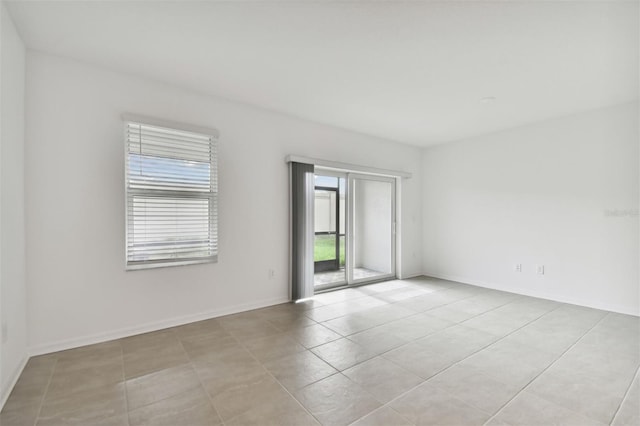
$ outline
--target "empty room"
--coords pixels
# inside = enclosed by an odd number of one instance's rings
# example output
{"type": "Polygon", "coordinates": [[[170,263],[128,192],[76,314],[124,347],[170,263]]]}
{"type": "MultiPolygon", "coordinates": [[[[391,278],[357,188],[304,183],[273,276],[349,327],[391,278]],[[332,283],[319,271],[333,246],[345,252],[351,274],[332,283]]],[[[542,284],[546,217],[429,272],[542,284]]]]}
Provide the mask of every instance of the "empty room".
{"type": "Polygon", "coordinates": [[[355,425],[539,426],[640,425],[640,1],[392,1],[0,0],[0,426],[132,426],[355,425]]]}

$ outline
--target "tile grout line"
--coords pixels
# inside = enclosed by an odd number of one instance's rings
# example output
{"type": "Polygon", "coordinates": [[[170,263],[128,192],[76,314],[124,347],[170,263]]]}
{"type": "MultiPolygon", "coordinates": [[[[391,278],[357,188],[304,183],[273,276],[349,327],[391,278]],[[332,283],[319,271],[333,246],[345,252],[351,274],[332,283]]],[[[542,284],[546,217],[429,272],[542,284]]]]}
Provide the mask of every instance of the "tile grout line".
{"type": "Polygon", "coordinates": [[[180,345],[186,357],[187,362],[159,369],[159,370],[150,371],[143,374],[127,378],[124,369],[124,349],[123,352],[123,369],[124,379],[123,384],[125,388],[125,392],[127,409],[127,417],[129,421],[130,419],[129,415],[130,411],[135,411],[167,400],[184,394],[190,391],[190,389],[174,395],[166,396],[154,401],[145,403],[129,411],[128,394],[126,390],[126,382],[130,380],[137,380],[145,377],[154,375],[171,369],[184,368],[188,365],[191,367],[198,378],[199,383],[202,385],[189,356],[184,347],[180,338],[176,335],[174,327],[158,331],[165,331],[170,330],[180,345]]]}
{"type": "Polygon", "coordinates": [[[610,425],[614,423],[614,422],[618,416],[623,405],[627,400],[630,392],[635,380],[639,380],[640,374],[640,366],[636,368],[636,371],[619,404],[610,422],[609,423],[610,425]]]}
{"type": "MultiPolygon", "coordinates": [[[[323,424],[296,398],[273,374],[272,374],[260,360],[256,358],[254,354],[242,343],[232,331],[229,331],[230,334],[242,348],[246,350],[247,352],[261,367],[285,392],[311,417],[316,420],[319,425],[323,424]]],[[[239,414],[229,419],[232,420],[236,418],[242,414],[239,414]]],[[[335,373],[327,377],[331,377],[336,374],[339,374],[339,370],[338,373],[335,373]]],[[[307,350],[305,347],[305,351],[307,350]]]]}
{"type": "MultiPolygon", "coordinates": [[[[365,311],[376,307],[371,308],[366,308],[356,311],[343,314],[336,317],[330,318],[320,321],[314,319],[307,315],[306,314],[307,312],[317,308],[310,309],[302,312],[304,315],[318,323],[323,323],[347,316],[347,315],[360,313],[365,311]]],[[[383,302],[387,305],[393,305],[410,299],[412,298],[408,298],[400,301],[391,302],[379,299],[375,296],[378,294],[385,293],[391,291],[398,290],[396,289],[389,290],[372,294],[366,294],[353,300],[359,299],[365,297],[370,297],[383,302]]],[[[413,296],[416,297],[420,297],[425,295],[447,291],[453,289],[449,287],[438,289],[420,296],[413,296]]],[[[340,303],[344,303],[346,301],[339,301],[327,305],[319,306],[318,308],[326,307],[340,303]]],[[[467,298],[475,296],[477,294],[473,294],[466,297],[467,298]]],[[[380,305],[375,307],[386,306],[384,305],[380,305]]],[[[464,298],[457,300],[458,301],[465,299],[466,298],[464,298]]],[[[416,312],[417,314],[422,312],[416,312]]]]}
{"type": "MultiPolygon", "coordinates": [[[[518,396],[525,391],[527,387],[559,361],[562,357],[579,343],[583,338],[606,318],[609,314],[608,312],[592,326],[587,330],[572,344],[564,351],[550,364],[534,377],[527,382],[517,393],[500,407],[484,424],[485,426],[498,415],[518,396]]],[[[580,413],[557,404],[553,401],[549,401],[547,398],[541,397],[544,400],[583,417],[591,419],[591,418],[580,413]]]]}
{"type": "MultiPolygon", "coordinates": [[[[446,321],[452,322],[452,324],[442,329],[436,330],[421,337],[404,343],[400,345],[386,350],[382,352],[348,367],[343,369],[339,369],[314,352],[311,352],[322,360],[330,365],[341,373],[346,370],[368,361],[374,358],[385,354],[394,350],[399,349],[416,341],[441,332],[459,325],[460,323],[447,320],[446,321]]],[[[433,310],[471,298],[477,295],[476,294],[441,305],[432,307],[425,311],[418,312],[409,316],[392,321],[390,322],[398,321],[422,314],[431,310],[433,310]]],[[[345,339],[359,346],[363,346],[361,344],[352,340],[347,336],[352,336],[359,333],[373,329],[384,324],[380,324],[346,336],[342,336],[341,339],[345,339]]],[[[469,320],[494,310],[511,303],[510,301],[506,303],[495,307],[489,310],[472,316],[461,322],[469,320]]],[[[434,318],[443,319],[438,317],[433,316],[434,318]]],[[[329,328],[329,330],[335,332],[335,331],[329,328]]],[[[339,338],[333,341],[341,340],[339,338]]],[[[325,344],[332,343],[333,342],[328,342],[325,344]]],[[[323,345],[319,345],[315,347],[322,346],[323,345]]]]}
{"type": "MultiPolygon", "coordinates": [[[[407,390],[386,403],[382,407],[386,406],[395,411],[390,405],[393,402],[426,383],[433,378],[443,373],[458,364],[516,332],[541,318],[549,313],[567,305],[562,302],[560,305],[549,311],[545,312],[516,329],[500,338],[482,347],[476,351],[446,367],[433,375],[425,379],[419,384],[407,390]]],[[[513,302],[508,302],[481,313],[470,317],[460,323],[456,323],[450,326],[427,335],[422,338],[430,336],[459,325],[462,323],[482,315],[486,313],[491,312],[509,304],[513,302]]],[[[454,398],[473,408],[486,413],[488,415],[490,414],[469,404],[446,391],[447,390],[442,390],[453,398],[454,398]]],[[[388,350],[376,356],[380,356],[391,351],[405,346],[414,342],[409,342],[405,344],[388,350]]],[[[387,360],[405,371],[411,372],[393,361],[386,358],[387,360]]],[[[354,421],[357,421],[365,417],[370,413],[367,414],[354,421]]],[[[418,377],[422,378],[421,376],[415,375],[418,377]]],[[[436,309],[437,307],[431,308],[436,309]]]]}
{"type": "Polygon", "coordinates": [[[47,381],[47,385],[45,386],[45,390],[41,399],[36,417],[34,421],[34,426],[36,426],[40,418],[40,414],[41,414],[45,399],[49,389],[56,368],[59,360],[58,356],[56,354],[56,359],[50,375],[49,376],[49,380],[47,381]]]}
{"type": "MultiPolygon", "coordinates": [[[[448,302],[441,305],[434,306],[427,309],[423,311],[416,312],[412,314],[405,317],[394,320],[387,323],[378,324],[350,334],[344,335],[325,325],[323,323],[330,321],[341,318],[351,314],[346,314],[342,316],[330,319],[319,323],[330,330],[342,336],[341,338],[346,338],[350,340],[349,336],[370,330],[380,326],[416,316],[437,309],[459,302],[472,298],[482,293],[472,294],[463,298],[448,302]]],[[[412,299],[410,298],[400,301],[391,303],[387,303],[386,307],[387,306],[391,306],[397,303],[412,299]]],[[[485,312],[478,314],[464,320],[466,321],[489,311],[485,311],[485,312]]],[[[446,320],[455,323],[452,325],[456,325],[460,324],[443,318],[437,317],[437,318],[446,320]]],[[[366,310],[353,312],[353,314],[363,313],[366,310]]],[[[380,305],[369,309],[373,309],[379,307],[386,305],[380,305]]],[[[505,305],[501,305],[491,309],[492,310],[505,305]]],[[[438,332],[445,329],[441,329],[434,332],[438,332]]],[[[424,295],[430,294],[429,292],[424,295]]],[[[414,296],[417,297],[422,297],[420,296],[414,296]]],[[[426,335],[422,337],[426,337],[426,335]]],[[[400,347],[405,345],[401,345],[400,347]]]]}
{"type": "Polygon", "coordinates": [[[124,396],[126,413],[127,423],[129,425],[131,425],[131,421],[130,414],[128,398],[127,383],[124,358],[124,349],[120,340],[119,342],[119,346],[121,351],[122,359],[123,380],[124,396]]]}
{"type": "Polygon", "coordinates": [[[194,372],[200,386],[206,395],[209,401],[211,406],[216,414],[220,420],[222,426],[226,426],[224,420],[217,410],[209,392],[205,388],[203,383],[191,357],[184,347],[182,339],[177,335],[175,336],[179,342],[182,349],[186,355],[190,366],[194,372]]]}
{"type": "MultiPolygon", "coordinates": [[[[389,349],[374,356],[374,357],[381,356],[385,354],[394,350],[399,349],[417,341],[433,335],[437,334],[441,332],[455,327],[460,325],[465,322],[487,313],[498,309],[513,302],[507,302],[507,303],[497,306],[486,311],[472,316],[460,322],[456,322],[450,321],[452,324],[442,329],[436,330],[421,337],[389,349]]],[[[542,316],[547,315],[545,314],[549,312],[546,312],[539,317],[538,317],[525,324],[521,327],[502,337],[486,346],[483,347],[477,351],[468,356],[470,356],[486,348],[496,342],[518,330],[523,327],[538,319],[542,316]]],[[[426,311],[423,311],[415,315],[424,314],[429,311],[437,309],[441,307],[449,305],[469,298],[465,298],[457,301],[452,302],[445,305],[441,305],[436,307],[433,307],[426,311]]],[[[354,365],[354,366],[365,362],[369,360],[366,360],[361,362],[354,365]]],[[[362,331],[366,331],[376,327],[372,327],[362,331]]],[[[439,373],[445,370],[442,370],[435,374],[441,374],[439,373]]],[[[443,319],[442,318],[436,317],[432,315],[435,318],[443,319]]],[[[351,341],[348,337],[343,337],[345,338],[351,341]]],[[[354,343],[359,344],[358,342],[352,341],[354,343]]],[[[464,359],[460,360],[461,361],[469,357],[465,357],[464,359]]],[[[430,376],[427,380],[434,376],[430,376]]],[[[411,317],[404,317],[409,319],[411,317]]],[[[398,365],[400,368],[404,368],[398,365]]],[[[470,327],[467,326],[467,328],[472,328],[470,327]]],[[[388,360],[392,362],[394,361],[388,360]]],[[[449,367],[445,368],[448,369],[449,367]]],[[[354,333],[352,334],[358,334],[354,333]]]]}

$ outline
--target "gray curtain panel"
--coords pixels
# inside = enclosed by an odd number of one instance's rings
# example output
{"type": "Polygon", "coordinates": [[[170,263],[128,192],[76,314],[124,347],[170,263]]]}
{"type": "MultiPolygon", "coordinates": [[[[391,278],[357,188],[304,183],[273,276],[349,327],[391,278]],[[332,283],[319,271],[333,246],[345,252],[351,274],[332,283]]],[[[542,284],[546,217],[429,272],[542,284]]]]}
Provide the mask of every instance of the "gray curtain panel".
{"type": "Polygon", "coordinates": [[[292,287],[292,297],[294,301],[310,297],[314,295],[314,190],[314,164],[291,162],[291,207],[292,267],[291,283],[292,287]]]}

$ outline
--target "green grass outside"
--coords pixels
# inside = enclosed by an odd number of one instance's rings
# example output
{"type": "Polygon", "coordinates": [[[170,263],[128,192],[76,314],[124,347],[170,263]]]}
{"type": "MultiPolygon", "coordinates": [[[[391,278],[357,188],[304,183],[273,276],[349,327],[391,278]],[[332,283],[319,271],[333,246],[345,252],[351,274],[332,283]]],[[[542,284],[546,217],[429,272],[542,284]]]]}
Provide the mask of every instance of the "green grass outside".
{"type": "MultiPolygon", "coordinates": [[[[330,260],[335,259],[335,235],[315,235],[314,256],[314,261],[330,260]]],[[[344,266],[345,262],[345,238],[343,235],[340,239],[340,266],[344,266]]]]}

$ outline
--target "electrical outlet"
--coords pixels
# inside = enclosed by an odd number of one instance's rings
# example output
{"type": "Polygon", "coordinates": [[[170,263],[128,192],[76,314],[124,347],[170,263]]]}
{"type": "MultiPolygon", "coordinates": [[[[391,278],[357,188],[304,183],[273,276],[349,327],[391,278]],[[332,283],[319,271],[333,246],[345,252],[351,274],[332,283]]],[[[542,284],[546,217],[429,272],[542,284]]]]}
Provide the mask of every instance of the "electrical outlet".
{"type": "Polygon", "coordinates": [[[537,270],[537,274],[542,275],[544,275],[545,271],[544,265],[537,265],[536,272],[537,270]]]}
{"type": "Polygon", "coordinates": [[[2,343],[6,343],[8,341],[9,337],[8,331],[8,327],[7,323],[2,323],[1,330],[2,339],[2,343]]]}
{"type": "Polygon", "coordinates": [[[514,270],[517,272],[522,272],[522,264],[515,264],[514,266],[514,270]]]}

